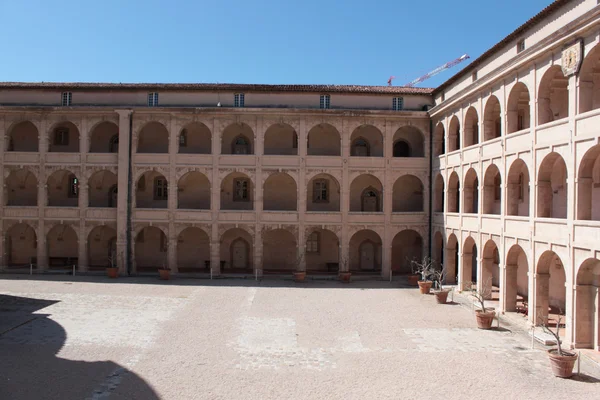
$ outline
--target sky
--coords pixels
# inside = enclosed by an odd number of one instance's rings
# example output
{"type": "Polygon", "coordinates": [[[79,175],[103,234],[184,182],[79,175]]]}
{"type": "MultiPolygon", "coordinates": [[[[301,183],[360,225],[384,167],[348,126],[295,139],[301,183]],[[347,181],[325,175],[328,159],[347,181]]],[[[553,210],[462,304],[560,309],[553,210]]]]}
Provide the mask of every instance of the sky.
{"type": "Polygon", "coordinates": [[[419,87],[434,87],[442,83],[549,4],[553,0],[431,0],[427,1],[383,0],[358,1],[354,0],[231,0],[227,1],[183,0],[0,0],[0,81],[47,82],[138,82],[306,84],[334,84],[385,85],[391,75],[395,76],[394,84],[400,86],[466,53],[471,59],[422,83],[419,87]]]}

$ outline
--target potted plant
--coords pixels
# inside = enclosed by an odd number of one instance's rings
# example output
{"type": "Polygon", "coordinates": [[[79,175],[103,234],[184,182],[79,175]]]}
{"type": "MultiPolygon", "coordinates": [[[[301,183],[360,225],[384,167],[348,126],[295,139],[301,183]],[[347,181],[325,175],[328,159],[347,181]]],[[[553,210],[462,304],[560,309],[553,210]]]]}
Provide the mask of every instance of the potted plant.
{"type": "Polygon", "coordinates": [[[554,338],[557,344],[557,348],[548,350],[548,354],[552,370],[555,376],[563,378],[570,378],[573,374],[574,365],[578,357],[576,353],[564,350],[561,345],[561,338],[560,340],[559,332],[563,317],[559,315],[556,326],[556,330],[555,332],[550,329],[547,322],[542,324],[542,327],[545,332],[551,334],[554,338]]]}
{"type": "Polygon", "coordinates": [[[349,283],[351,278],[351,273],[348,269],[348,259],[344,256],[342,256],[340,260],[339,267],[340,265],[339,272],[339,277],[341,281],[345,283],[349,283]]]}
{"type": "Polygon", "coordinates": [[[415,286],[419,283],[418,282],[420,276],[417,272],[415,268],[415,264],[412,262],[415,260],[411,260],[407,258],[407,262],[408,262],[411,268],[412,273],[408,276],[408,281],[409,285],[415,286]]]}
{"type": "Polygon", "coordinates": [[[305,265],[303,262],[304,258],[304,254],[300,253],[302,254],[299,254],[295,261],[295,270],[293,274],[295,282],[302,282],[305,280],[306,276],[306,270],[305,265]]]}
{"type": "MultiPolygon", "coordinates": [[[[491,298],[492,287],[491,283],[483,285],[482,289],[479,290],[475,289],[476,290],[471,289],[471,293],[472,295],[480,305],[480,309],[476,309],[475,312],[477,323],[479,329],[491,329],[492,325],[494,319],[496,314],[494,308],[489,307],[485,307],[485,300],[491,298]]],[[[472,282],[468,286],[472,288],[472,282]]]]}
{"type": "Polygon", "coordinates": [[[421,261],[416,260],[412,260],[413,269],[419,275],[421,279],[417,282],[419,286],[420,292],[422,294],[429,294],[433,283],[431,280],[431,275],[433,271],[433,260],[429,257],[423,257],[421,261]]]}
{"type": "Polygon", "coordinates": [[[432,272],[432,276],[434,287],[433,293],[435,296],[438,304],[446,304],[447,302],[448,295],[451,289],[447,289],[443,288],[443,283],[445,279],[446,275],[445,271],[436,269],[432,272]]]}
{"type": "Polygon", "coordinates": [[[109,264],[110,265],[106,268],[107,274],[107,276],[114,279],[118,277],[118,268],[115,264],[115,254],[113,250],[108,258],[109,264]]]}
{"type": "Polygon", "coordinates": [[[158,270],[159,270],[159,275],[161,280],[169,280],[170,278],[170,269],[167,265],[166,260],[166,255],[163,259],[163,262],[161,266],[158,270]]]}

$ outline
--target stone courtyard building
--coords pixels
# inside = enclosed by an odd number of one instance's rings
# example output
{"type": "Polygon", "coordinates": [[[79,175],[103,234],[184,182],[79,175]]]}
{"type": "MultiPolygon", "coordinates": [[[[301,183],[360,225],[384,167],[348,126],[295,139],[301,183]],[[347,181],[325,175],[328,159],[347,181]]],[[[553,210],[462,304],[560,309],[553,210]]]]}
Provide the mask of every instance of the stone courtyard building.
{"type": "Polygon", "coordinates": [[[575,347],[600,349],[600,9],[595,0],[557,0],[438,88],[320,85],[26,83],[0,83],[0,167],[4,181],[0,213],[2,219],[1,264],[9,269],[32,265],[39,270],[74,268],[82,272],[102,269],[114,262],[123,274],[153,271],[164,265],[181,274],[282,274],[305,268],[308,274],[337,274],[338,270],[384,277],[410,272],[409,259],[429,254],[444,265],[448,282],[463,287],[489,288],[500,312],[524,312],[531,322],[556,321],[559,314],[565,314],[565,342],[575,347]]]}

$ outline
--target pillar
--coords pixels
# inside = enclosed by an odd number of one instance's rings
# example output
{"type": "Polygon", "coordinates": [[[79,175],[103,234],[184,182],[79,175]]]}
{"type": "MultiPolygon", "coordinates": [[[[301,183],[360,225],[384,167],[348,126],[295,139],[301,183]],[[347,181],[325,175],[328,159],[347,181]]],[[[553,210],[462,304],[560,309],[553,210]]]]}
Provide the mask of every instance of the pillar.
{"type": "Polygon", "coordinates": [[[177,257],[177,237],[176,237],[171,229],[169,229],[169,234],[167,238],[168,239],[167,258],[167,264],[173,274],[178,274],[177,257]]]}
{"type": "Polygon", "coordinates": [[[128,232],[133,230],[128,221],[128,214],[129,200],[128,196],[129,180],[129,166],[130,160],[129,153],[130,149],[129,136],[129,122],[132,117],[132,110],[115,110],[119,116],[119,143],[118,147],[117,194],[117,224],[116,253],[117,265],[119,269],[119,274],[126,274],[128,271],[128,265],[132,272],[134,270],[132,260],[135,253],[135,235],[131,234],[131,239],[130,248],[128,248],[128,232]]]}
{"type": "Polygon", "coordinates": [[[517,310],[518,280],[517,282],[518,272],[518,265],[514,264],[510,264],[505,266],[504,273],[505,278],[504,281],[504,286],[502,292],[504,293],[503,297],[504,301],[504,311],[513,312],[517,310]]]}
{"type": "Polygon", "coordinates": [[[461,267],[459,283],[460,290],[462,291],[471,289],[470,283],[471,284],[473,253],[463,253],[465,252],[459,254],[459,258],[461,267]]]}
{"type": "Polygon", "coordinates": [[[257,276],[262,276],[263,270],[262,259],[263,261],[263,246],[262,233],[261,229],[257,229],[256,234],[254,238],[254,271],[257,276]]]}
{"type": "Polygon", "coordinates": [[[550,274],[540,274],[538,273],[535,277],[536,282],[535,287],[536,293],[535,300],[535,306],[534,323],[538,325],[547,323],[548,318],[549,300],[549,282],[550,274]]]}
{"type": "Polygon", "coordinates": [[[37,237],[37,270],[42,271],[46,269],[48,265],[47,250],[47,239],[45,231],[44,221],[42,218],[39,223],[38,229],[36,233],[37,237]]]}
{"type": "Polygon", "coordinates": [[[88,267],[88,236],[86,235],[85,220],[81,218],[80,227],[78,233],[78,263],[77,267],[78,271],[82,271],[83,272],[87,271],[88,267]]]}
{"type": "Polygon", "coordinates": [[[210,265],[213,276],[219,276],[221,272],[220,257],[220,241],[218,227],[218,223],[213,223],[211,229],[210,252],[210,265]]]}

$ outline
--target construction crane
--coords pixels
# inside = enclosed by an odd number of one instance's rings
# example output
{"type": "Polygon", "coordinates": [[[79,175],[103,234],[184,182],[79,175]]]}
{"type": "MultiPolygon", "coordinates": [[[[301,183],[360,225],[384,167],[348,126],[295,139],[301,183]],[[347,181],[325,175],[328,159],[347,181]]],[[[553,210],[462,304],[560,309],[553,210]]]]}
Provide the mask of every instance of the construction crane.
{"type": "MultiPolygon", "coordinates": [[[[466,53],[460,57],[452,61],[448,62],[426,74],[408,83],[403,87],[413,87],[417,84],[422,82],[436,75],[441,72],[454,66],[470,58],[466,53]]],[[[388,86],[392,86],[392,82],[395,76],[391,76],[388,80],[388,86]]]]}

